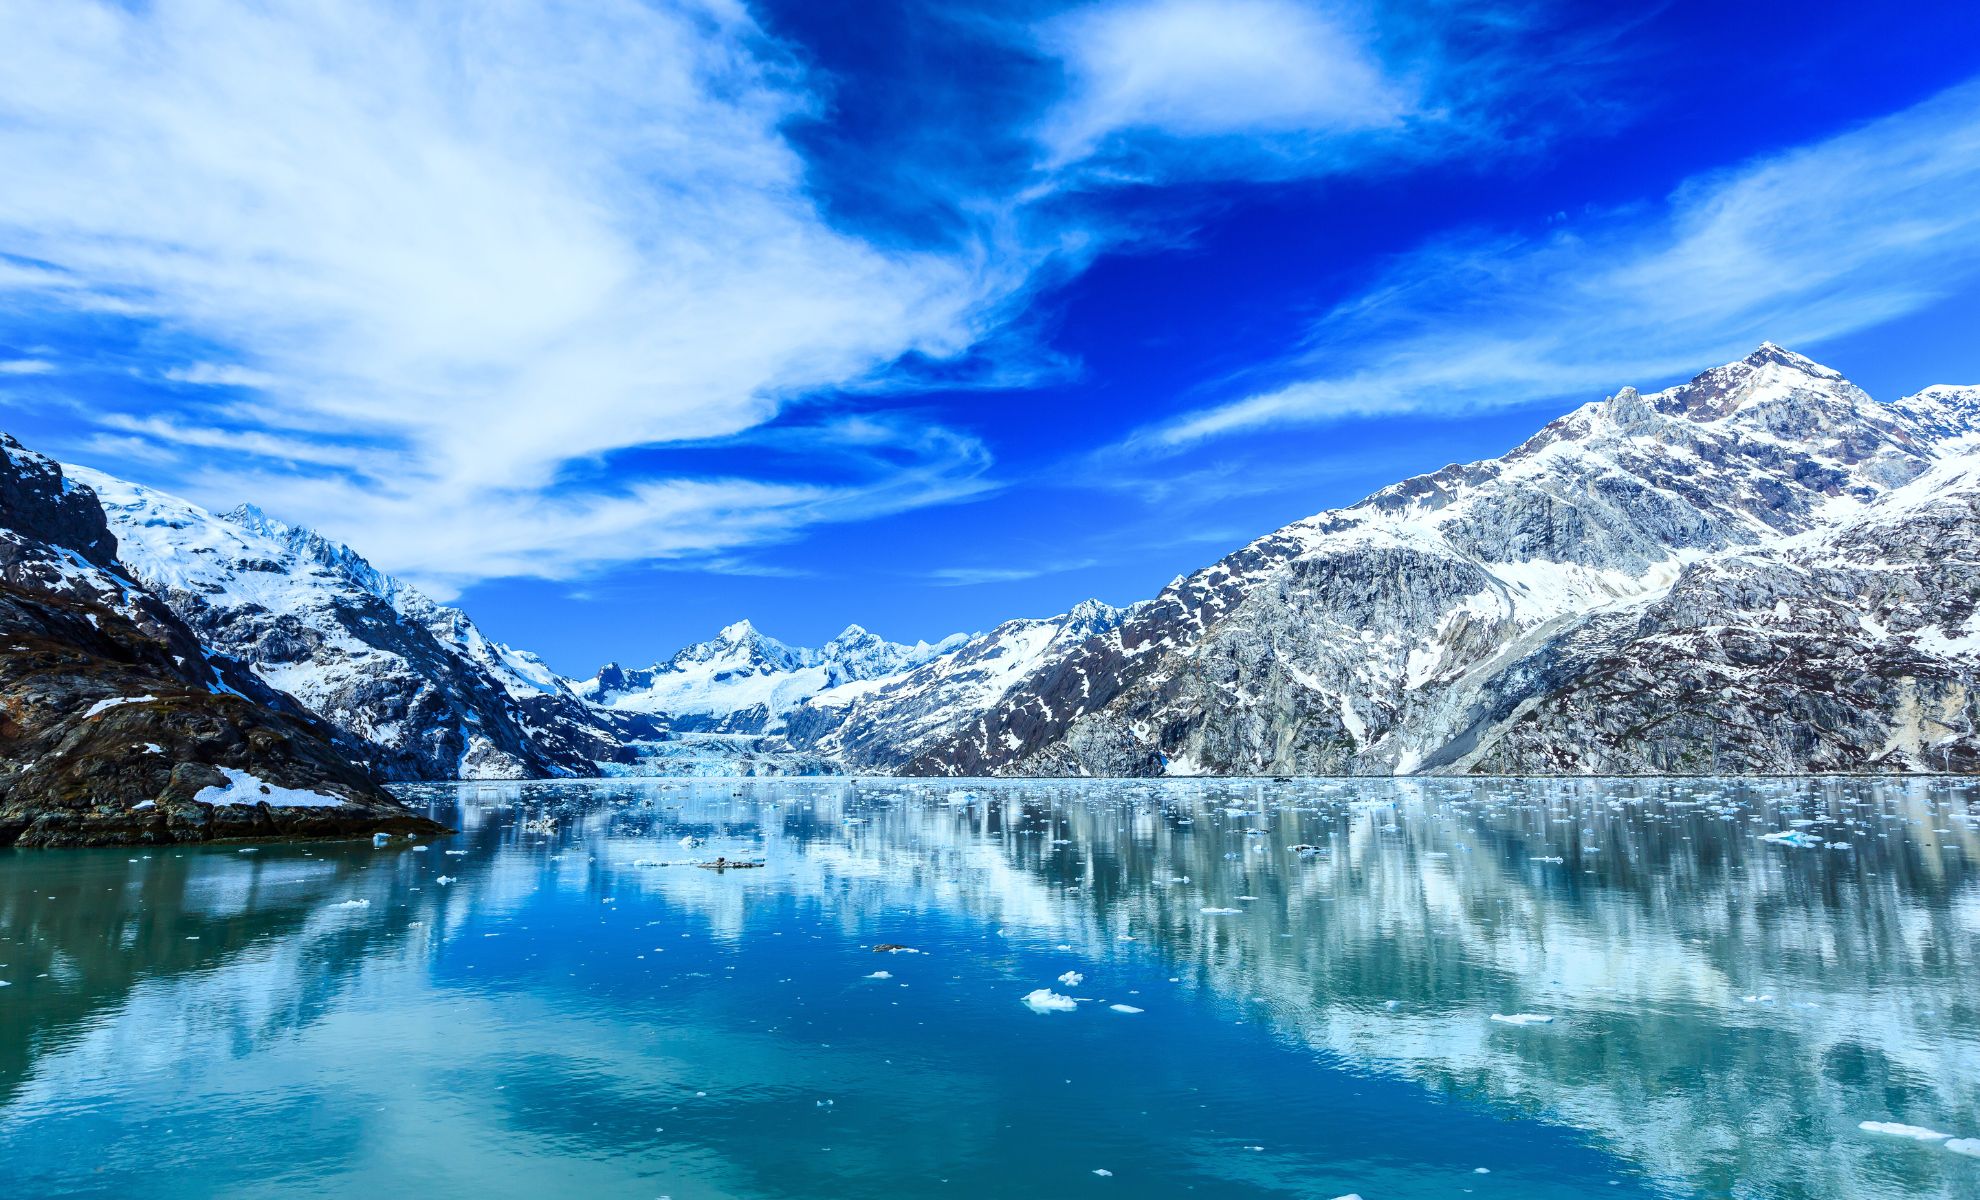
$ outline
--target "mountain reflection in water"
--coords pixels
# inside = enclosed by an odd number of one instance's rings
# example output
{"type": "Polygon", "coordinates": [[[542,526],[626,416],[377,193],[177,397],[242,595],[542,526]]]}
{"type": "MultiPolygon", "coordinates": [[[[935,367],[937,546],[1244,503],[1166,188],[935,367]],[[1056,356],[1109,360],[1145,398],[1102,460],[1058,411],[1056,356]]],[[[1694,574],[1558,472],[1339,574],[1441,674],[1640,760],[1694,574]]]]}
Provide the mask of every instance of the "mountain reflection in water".
{"type": "Polygon", "coordinates": [[[346,844],[0,854],[0,1141],[36,1194],[372,1194],[414,1183],[431,1194],[751,1196],[1071,1194],[1113,1182],[1123,1195],[1452,1195],[1962,1196],[1980,1194],[1980,1159],[1858,1128],[1881,1120],[1980,1137],[1980,835],[1964,784],[1856,781],[602,781],[408,789],[464,831],[420,851],[346,844]],[[1036,987],[1079,997],[1076,1011],[1041,1016],[1018,1002],[1036,987]],[[686,867],[719,855],[767,862],[741,875],[686,867]],[[873,954],[887,940],[925,953],[873,954]]]}

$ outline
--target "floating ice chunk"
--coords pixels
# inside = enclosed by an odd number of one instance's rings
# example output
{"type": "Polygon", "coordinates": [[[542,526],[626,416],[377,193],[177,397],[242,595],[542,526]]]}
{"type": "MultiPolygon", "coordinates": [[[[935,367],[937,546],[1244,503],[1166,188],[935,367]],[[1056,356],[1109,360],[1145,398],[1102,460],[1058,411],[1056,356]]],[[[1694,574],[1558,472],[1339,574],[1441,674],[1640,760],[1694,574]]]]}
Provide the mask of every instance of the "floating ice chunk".
{"type": "Polygon", "coordinates": [[[367,899],[358,898],[344,901],[332,906],[339,908],[366,908],[370,907],[370,901],[367,899]]]}
{"type": "Polygon", "coordinates": [[[1350,1193],[1345,1195],[1333,1198],[1335,1200],[1363,1200],[1359,1193],[1350,1193]]]}
{"type": "Polygon", "coordinates": [[[443,886],[448,885],[456,881],[455,877],[443,875],[437,878],[436,883],[443,886]]]}
{"type": "Polygon", "coordinates": [[[1058,994],[1046,988],[1039,988],[1029,993],[1023,998],[1023,1002],[1035,1011],[1042,1013],[1071,1011],[1076,1008],[1076,1001],[1071,997],[1058,994]]]}
{"type": "Polygon", "coordinates": [[[409,848],[414,852],[425,852],[430,848],[423,844],[416,844],[409,848]]]}
{"type": "Polygon", "coordinates": [[[1776,999],[1772,994],[1749,994],[1742,996],[1743,1003],[1756,1004],[1770,1004],[1775,1003],[1776,999]]]}
{"type": "Polygon", "coordinates": [[[452,849],[444,851],[445,855],[454,856],[465,856],[469,853],[467,850],[452,849]]]}
{"type": "Polygon", "coordinates": [[[1075,987],[1082,983],[1084,978],[1081,973],[1069,970],[1057,977],[1058,981],[1069,987],[1075,987]]]}
{"type": "Polygon", "coordinates": [[[1892,1122],[1864,1121],[1859,1123],[1859,1128],[1865,1131],[1894,1137],[1926,1142],[1947,1140],[1951,1135],[1918,1126],[1892,1122]]]}
{"type": "Polygon", "coordinates": [[[1554,1018],[1550,1015],[1523,1013],[1505,1014],[1493,1013],[1490,1017],[1491,1021],[1517,1026],[1524,1026],[1553,1023],[1554,1018]]]}
{"type": "Polygon", "coordinates": [[[1955,1138],[1947,1141],[1944,1145],[1946,1149],[1958,1154],[1974,1157],[1980,1157],[1980,1138],[1955,1138]]]}
{"type": "Polygon", "coordinates": [[[1109,1006],[1112,1011],[1125,1014],[1139,1014],[1145,1011],[1141,1008],[1130,1005],[1120,1003],[1116,1003],[1109,1006]]]}
{"type": "Polygon", "coordinates": [[[391,839],[391,835],[383,832],[379,832],[374,834],[372,841],[374,848],[380,848],[388,845],[391,839]]]}
{"type": "Polygon", "coordinates": [[[1812,837],[1798,829],[1784,831],[1763,835],[1761,841],[1802,848],[1819,847],[1824,843],[1818,838],[1812,837]]]}
{"type": "Polygon", "coordinates": [[[864,978],[878,980],[885,980],[893,978],[890,972],[883,970],[879,970],[869,974],[864,978]]]}
{"type": "Polygon", "coordinates": [[[1243,911],[1237,908],[1221,907],[1205,907],[1200,910],[1203,914],[1210,915],[1229,915],[1238,914],[1243,911]]]}
{"type": "Polygon", "coordinates": [[[1531,861],[1539,863],[1556,864],[1564,864],[1565,858],[1558,856],[1539,856],[1532,858],[1531,861]]]}
{"type": "Polygon", "coordinates": [[[695,848],[705,844],[705,840],[701,838],[689,835],[679,839],[678,844],[686,848],[695,848]]]}

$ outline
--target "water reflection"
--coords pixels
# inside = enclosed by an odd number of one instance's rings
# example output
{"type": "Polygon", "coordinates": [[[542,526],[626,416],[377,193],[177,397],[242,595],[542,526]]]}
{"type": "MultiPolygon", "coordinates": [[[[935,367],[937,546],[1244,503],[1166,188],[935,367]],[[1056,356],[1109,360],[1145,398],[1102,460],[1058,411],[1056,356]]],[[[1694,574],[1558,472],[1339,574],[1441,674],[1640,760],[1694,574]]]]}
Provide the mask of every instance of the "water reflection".
{"type": "MultiPolygon", "coordinates": [[[[422,852],[337,847],[14,855],[0,864],[0,1106],[0,1150],[46,1127],[71,1099],[116,1091],[111,1074],[248,1055],[278,1061],[304,1028],[355,1054],[412,1054],[445,1041],[485,1128],[525,1129],[544,1143],[512,1163],[511,1183],[613,1190],[646,1180],[603,1153],[670,1147],[663,1180],[696,1179],[706,1195],[851,1193],[848,1179],[893,1179],[918,1154],[929,1171],[996,1152],[992,1112],[945,1112],[939,1145],[843,1140],[828,1173],[813,1147],[714,1154],[649,1126],[652,1098],[719,1071],[733,1085],[724,1122],[775,1127],[829,1070],[792,1047],[832,1025],[844,995],[799,989],[845,960],[819,956],[902,930],[952,937],[987,977],[1020,979],[1038,953],[1145,971],[1137,1007],[1202,1003],[1348,1068],[1494,1115],[1582,1132],[1670,1193],[1721,1196],[1954,1196],[1980,1193],[1980,1161],[1859,1131],[1860,1120],[1891,1120],[1980,1137],[1980,897],[1973,874],[1980,841],[1967,789],[1936,781],[946,783],[822,780],[749,783],[631,780],[583,784],[468,785],[419,792],[464,831],[422,852]],[[748,961],[718,953],[781,937],[776,979],[722,991],[748,961]],[[684,865],[720,854],[762,856],[765,870],[726,874],[684,865]],[[385,1034],[362,1021],[384,999],[401,1016],[385,1034]],[[1490,1013],[1548,1015],[1550,1024],[1494,1024],[1490,1013]],[[531,1087],[492,1084],[483,1057],[531,1087]],[[545,814],[560,818],[548,834],[524,826],[545,814]]],[[[1208,1176],[1274,1193],[1311,1166],[1233,1166],[1224,1150],[1186,1146],[1177,1124],[1177,1154],[1203,1153],[1208,1176]]],[[[886,1085],[949,1095],[966,1063],[890,1062],[886,1085]]],[[[927,1038],[1007,1036],[957,996],[927,1038]]],[[[331,1145],[385,1138],[416,1145],[405,1131],[338,1113],[331,1145]]],[[[1381,1195],[1450,1194],[1417,1163],[1397,1164],[1381,1195]]],[[[484,1146],[425,1153],[442,1190],[484,1146]]]]}

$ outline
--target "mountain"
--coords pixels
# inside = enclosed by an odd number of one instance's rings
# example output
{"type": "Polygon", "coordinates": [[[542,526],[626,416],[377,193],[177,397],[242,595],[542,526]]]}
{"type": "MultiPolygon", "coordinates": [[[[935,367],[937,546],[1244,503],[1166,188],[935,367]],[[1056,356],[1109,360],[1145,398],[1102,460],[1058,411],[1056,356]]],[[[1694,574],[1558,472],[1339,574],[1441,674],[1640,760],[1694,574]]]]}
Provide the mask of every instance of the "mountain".
{"type": "Polygon", "coordinates": [[[405,809],[351,759],[357,747],[236,662],[208,652],[190,628],[118,564],[118,544],[91,489],[67,477],[57,464],[0,434],[0,752],[0,845],[47,846],[163,843],[257,836],[333,836],[373,831],[428,832],[439,828],[405,809]]]}
{"type": "Polygon", "coordinates": [[[613,713],[636,713],[664,719],[673,731],[736,734],[783,733],[787,716],[805,702],[835,689],[894,675],[954,650],[968,639],[958,633],[938,643],[899,644],[886,641],[854,624],[818,649],[791,646],[762,634],[745,619],[722,629],[715,638],[685,647],[666,661],[644,669],[627,670],[610,662],[591,679],[574,685],[574,691],[595,706],[613,713]]]}
{"type": "Polygon", "coordinates": [[[244,662],[273,689],[287,693],[363,747],[360,755],[388,779],[509,779],[597,774],[599,762],[630,758],[621,745],[626,732],[590,709],[540,659],[488,639],[466,615],[375,569],[355,552],[307,529],[276,522],[251,505],[218,516],[181,499],[86,468],[68,467],[71,476],[95,491],[114,534],[124,566],[213,649],[244,662]]]}
{"type": "Polygon", "coordinates": [[[1937,387],[1895,404],[1879,404],[1834,371],[1769,343],[1747,357],[1650,396],[1629,388],[1561,417],[1504,457],[1423,474],[1255,541],[1084,637],[1060,636],[1034,657],[1008,660],[1017,677],[934,702],[925,686],[963,652],[927,666],[914,698],[898,683],[855,701],[812,744],[839,752],[852,768],[919,774],[1200,774],[1487,772],[1592,773],[1970,769],[1975,746],[1972,536],[1977,389],[1937,387]]]}
{"type": "Polygon", "coordinates": [[[1119,626],[1132,612],[1089,599],[1055,618],[1010,620],[906,671],[847,684],[816,694],[789,715],[789,737],[794,746],[866,771],[891,772],[911,763],[960,724],[994,708],[1018,685],[1087,641],[1119,626]]]}

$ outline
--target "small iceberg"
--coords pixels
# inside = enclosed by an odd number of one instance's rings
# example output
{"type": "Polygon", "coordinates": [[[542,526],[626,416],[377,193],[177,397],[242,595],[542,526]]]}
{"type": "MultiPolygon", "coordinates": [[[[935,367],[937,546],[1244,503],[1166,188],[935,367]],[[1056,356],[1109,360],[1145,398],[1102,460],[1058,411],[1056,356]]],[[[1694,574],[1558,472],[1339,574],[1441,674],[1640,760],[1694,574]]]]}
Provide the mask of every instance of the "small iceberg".
{"type": "Polygon", "coordinates": [[[1914,1125],[1890,1122],[1872,1121],[1859,1122],[1859,1128],[1868,1132],[1894,1137],[1924,1142],[1943,1141],[1950,1138],[1949,1134],[1914,1125]]]}
{"type": "Polygon", "coordinates": [[[1761,841],[1801,848],[1820,848],[1823,844],[1821,839],[1811,836],[1799,829],[1791,830],[1762,835],[1761,841]]]}
{"type": "Polygon", "coordinates": [[[1515,1026],[1524,1026],[1550,1024],[1554,1021],[1554,1016],[1529,1013],[1499,1014],[1494,1013],[1489,1016],[1492,1021],[1515,1026]]]}
{"type": "Polygon", "coordinates": [[[1972,1157],[1980,1157],[1980,1138],[1958,1138],[1949,1140],[1944,1144],[1944,1148],[1954,1153],[1972,1157]]]}
{"type": "Polygon", "coordinates": [[[1059,982],[1069,987],[1076,987],[1083,982],[1084,977],[1080,972],[1070,970],[1057,977],[1059,982]]]}
{"type": "Polygon", "coordinates": [[[871,973],[863,978],[875,980],[887,980],[893,978],[892,973],[884,970],[880,970],[871,973]]]}
{"type": "Polygon", "coordinates": [[[1039,988],[1029,993],[1023,998],[1023,1002],[1035,1011],[1042,1013],[1073,1011],[1076,1007],[1076,1001],[1071,997],[1058,994],[1047,988],[1039,988]]]}
{"type": "Polygon", "coordinates": [[[1204,915],[1232,915],[1241,913],[1242,909],[1225,907],[1205,907],[1200,910],[1204,915]]]}
{"type": "Polygon", "coordinates": [[[1109,1005],[1110,1010],[1116,1012],[1126,1014],[1140,1014],[1146,1011],[1141,1008],[1130,1005],[1119,1003],[1109,1005]]]}

